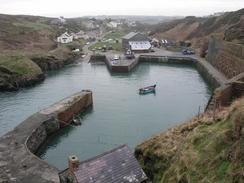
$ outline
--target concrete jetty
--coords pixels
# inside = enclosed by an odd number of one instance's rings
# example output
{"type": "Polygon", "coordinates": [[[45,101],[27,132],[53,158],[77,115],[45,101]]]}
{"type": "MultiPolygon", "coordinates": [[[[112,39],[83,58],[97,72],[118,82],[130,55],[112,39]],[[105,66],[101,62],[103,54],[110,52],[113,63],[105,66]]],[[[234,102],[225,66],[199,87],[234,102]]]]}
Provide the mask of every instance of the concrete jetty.
{"type": "Polygon", "coordinates": [[[55,167],[40,159],[34,154],[45,140],[47,139],[49,135],[57,131],[64,126],[70,123],[74,115],[76,115],[80,113],[93,104],[92,96],[92,92],[88,90],[83,90],[52,105],[34,114],[21,123],[11,131],[0,138],[0,183],[60,183],[59,170],[55,167]]]}

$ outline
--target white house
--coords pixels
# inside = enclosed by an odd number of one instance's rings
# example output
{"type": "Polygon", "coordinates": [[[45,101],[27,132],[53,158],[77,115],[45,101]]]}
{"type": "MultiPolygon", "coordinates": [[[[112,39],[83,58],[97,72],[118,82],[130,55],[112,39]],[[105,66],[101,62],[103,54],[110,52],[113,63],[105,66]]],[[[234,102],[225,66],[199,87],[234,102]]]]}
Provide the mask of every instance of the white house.
{"type": "Polygon", "coordinates": [[[57,38],[57,42],[62,43],[69,43],[73,41],[73,36],[69,34],[66,32],[64,33],[60,36],[57,38]]]}
{"type": "Polygon", "coordinates": [[[111,22],[107,23],[107,26],[111,28],[117,28],[120,24],[120,23],[113,21],[109,21],[111,22]]]}
{"type": "Polygon", "coordinates": [[[66,22],[65,18],[62,16],[60,16],[59,19],[62,24],[65,24],[66,22]]]}

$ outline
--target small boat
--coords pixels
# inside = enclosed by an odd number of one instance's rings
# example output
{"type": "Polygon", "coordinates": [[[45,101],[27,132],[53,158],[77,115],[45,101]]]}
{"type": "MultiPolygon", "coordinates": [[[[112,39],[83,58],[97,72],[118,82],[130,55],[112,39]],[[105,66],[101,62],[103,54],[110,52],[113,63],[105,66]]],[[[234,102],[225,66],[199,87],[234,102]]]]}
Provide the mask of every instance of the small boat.
{"type": "Polygon", "coordinates": [[[81,118],[77,115],[78,116],[74,116],[72,121],[74,125],[81,125],[81,118]]]}
{"type": "Polygon", "coordinates": [[[157,84],[150,86],[142,88],[139,89],[139,94],[144,94],[151,93],[155,93],[156,85],[157,84]]]}

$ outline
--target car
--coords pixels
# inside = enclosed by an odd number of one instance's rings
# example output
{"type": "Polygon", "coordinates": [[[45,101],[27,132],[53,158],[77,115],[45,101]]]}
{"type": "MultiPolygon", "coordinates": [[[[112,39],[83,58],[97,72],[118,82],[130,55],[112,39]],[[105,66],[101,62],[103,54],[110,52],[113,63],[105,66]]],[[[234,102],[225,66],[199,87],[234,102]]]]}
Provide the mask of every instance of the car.
{"type": "Polygon", "coordinates": [[[196,53],[192,50],[190,49],[183,49],[182,52],[183,55],[192,55],[196,53]]]}
{"type": "Polygon", "coordinates": [[[121,58],[117,55],[114,55],[113,60],[119,60],[121,58]]]}
{"type": "Polygon", "coordinates": [[[87,42],[86,45],[89,45],[90,43],[91,42],[87,42]]]}

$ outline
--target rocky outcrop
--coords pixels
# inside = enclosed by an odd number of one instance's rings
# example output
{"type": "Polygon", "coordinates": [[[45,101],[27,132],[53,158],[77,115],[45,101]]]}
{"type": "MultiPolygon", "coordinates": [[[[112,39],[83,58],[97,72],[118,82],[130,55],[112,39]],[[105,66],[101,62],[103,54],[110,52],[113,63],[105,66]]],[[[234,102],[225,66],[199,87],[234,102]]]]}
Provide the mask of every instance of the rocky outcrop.
{"type": "Polygon", "coordinates": [[[45,75],[43,73],[39,73],[34,75],[28,76],[24,76],[12,71],[7,68],[3,66],[0,66],[0,91],[15,91],[20,89],[20,88],[32,86],[44,80],[45,79],[45,75]]]}
{"type": "Polygon", "coordinates": [[[31,58],[42,70],[44,72],[51,70],[56,70],[62,68],[66,65],[74,63],[75,61],[78,57],[78,55],[70,55],[65,58],[57,58],[56,56],[50,55],[44,55],[40,56],[35,56],[31,58]]]}
{"type": "Polygon", "coordinates": [[[31,60],[26,56],[17,56],[19,55],[11,56],[5,56],[4,58],[0,58],[0,91],[15,91],[25,87],[32,86],[44,80],[45,78],[45,72],[51,70],[56,70],[62,68],[66,65],[73,63],[81,56],[77,53],[72,53],[69,49],[65,48],[59,48],[61,49],[56,49],[45,54],[31,56],[31,60]]]}

